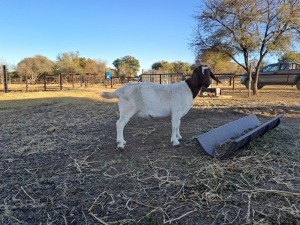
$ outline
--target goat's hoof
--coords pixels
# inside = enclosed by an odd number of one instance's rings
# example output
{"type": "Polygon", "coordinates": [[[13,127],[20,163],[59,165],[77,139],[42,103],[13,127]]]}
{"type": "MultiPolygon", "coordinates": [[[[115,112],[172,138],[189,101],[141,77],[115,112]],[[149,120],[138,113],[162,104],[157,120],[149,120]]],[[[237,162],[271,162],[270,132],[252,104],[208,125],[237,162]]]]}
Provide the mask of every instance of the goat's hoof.
{"type": "Polygon", "coordinates": [[[176,148],[181,146],[180,143],[172,146],[176,148]]]}
{"type": "Polygon", "coordinates": [[[121,147],[117,147],[116,150],[120,152],[124,151],[124,146],[123,148],[121,147]]]}

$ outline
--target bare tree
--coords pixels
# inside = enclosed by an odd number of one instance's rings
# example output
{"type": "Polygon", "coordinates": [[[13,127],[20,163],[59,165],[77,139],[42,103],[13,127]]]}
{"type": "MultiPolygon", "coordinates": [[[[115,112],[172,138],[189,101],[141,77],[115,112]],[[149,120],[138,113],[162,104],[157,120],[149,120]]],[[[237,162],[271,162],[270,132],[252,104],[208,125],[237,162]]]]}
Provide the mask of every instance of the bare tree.
{"type": "Polygon", "coordinates": [[[255,82],[253,86],[253,94],[258,94],[257,85],[260,67],[263,61],[264,57],[268,54],[279,52],[289,48],[299,41],[300,27],[300,0],[206,0],[205,6],[199,16],[196,16],[198,25],[194,33],[194,37],[191,45],[197,53],[210,49],[221,52],[226,54],[249,73],[250,67],[250,60],[256,57],[255,74],[255,82]]]}
{"type": "Polygon", "coordinates": [[[6,64],[5,60],[4,60],[0,58],[0,83],[3,83],[3,65],[7,65],[6,64]]]}
{"type": "Polygon", "coordinates": [[[20,76],[24,76],[25,74],[26,73],[28,77],[31,81],[33,83],[43,74],[49,74],[53,72],[54,64],[54,62],[53,62],[46,57],[41,55],[36,55],[36,56],[23,59],[22,61],[18,63],[17,67],[17,71],[20,76]]]}

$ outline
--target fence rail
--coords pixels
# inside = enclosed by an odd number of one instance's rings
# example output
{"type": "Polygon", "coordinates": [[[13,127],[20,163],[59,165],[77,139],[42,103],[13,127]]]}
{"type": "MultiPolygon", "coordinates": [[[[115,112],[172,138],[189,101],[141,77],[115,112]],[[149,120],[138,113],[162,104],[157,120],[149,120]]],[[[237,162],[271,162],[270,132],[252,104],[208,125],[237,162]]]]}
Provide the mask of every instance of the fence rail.
{"type": "MultiPolygon", "coordinates": [[[[182,81],[191,76],[191,74],[188,74],[186,75],[182,73],[169,73],[162,74],[164,73],[160,74],[141,74],[140,77],[141,77],[141,81],[145,81],[154,83],[163,84],[169,84],[182,81]]],[[[239,82],[239,79],[241,75],[229,74],[215,74],[221,81],[225,83],[226,86],[227,82],[231,88],[232,87],[233,90],[235,90],[235,86],[236,82],[239,82]]],[[[215,84],[215,85],[219,85],[216,81],[215,84]]]]}
{"type": "MultiPolygon", "coordinates": [[[[215,74],[217,78],[218,77],[222,82],[225,81],[223,82],[228,82],[229,86],[232,87],[232,90],[235,90],[235,88],[237,81],[239,84],[240,77],[243,75],[227,74],[215,74]]],[[[214,83],[218,86],[219,85],[218,82],[214,83]]]]}
{"type": "MultiPolygon", "coordinates": [[[[191,75],[186,75],[182,73],[156,74],[140,74],[139,79],[131,77],[118,78],[114,77],[110,79],[106,79],[105,76],[101,76],[98,74],[91,74],[87,73],[77,74],[66,74],[62,73],[54,75],[44,75],[40,77],[37,81],[33,81],[26,79],[27,75],[22,81],[12,79],[7,76],[6,66],[3,64],[3,75],[2,79],[3,85],[0,85],[0,92],[4,91],[6,93],[9,91],[44,91],[70,89],[80,87],[85,87],[92,86],[98,84],[108,87],[112,88],[116,85],[133,81],[139,81],[156,83],[163,84],[169,84],[182,81],[189,77],[191,75]]],[[[222,82],[222,87],[229,85],[234,91],[237,80],[241,75],[227,74],[215,74],[222,82]]],[[[213,85],[221,85],[213,81],[213,85]]],[[[0,81],[1,84],[1,78],[0,81]]]]}
{"type": "Polygon", "coordinates": [[[98,74],[64,74],[62,73],[54,75],[45,75],[41,76],[38,80],[30,80],[26,75],[24,79],[12,79],[7,76],[6,68],[7,67],[3,66],[3,75],[0,79],[0,84],[3,83],[3,85],[0,85],[0,92],[4,91],[6,93],[9,91],[26,91],[24,92],[33,91],[45,91],[62,90],[66,88],[71,89],[79,87],[86,87],[100,84],[106,87],[110,87],[112,88],[116,85],[122,83],[131,81],[134,78],[130,78],[130,77],[122,79],[114,77],[116,78],[106,79],[103,75],[102,77],[98,74]]]}
{"type": "Polygon", "coordinates": [[[165,74],[141,74],[140,76],[140,80],[144,82],[149,82],[161,84],[169,84],[177,82],[179,82],[185,79],[185,75],[182,73],[167,73],[165,74]]]}

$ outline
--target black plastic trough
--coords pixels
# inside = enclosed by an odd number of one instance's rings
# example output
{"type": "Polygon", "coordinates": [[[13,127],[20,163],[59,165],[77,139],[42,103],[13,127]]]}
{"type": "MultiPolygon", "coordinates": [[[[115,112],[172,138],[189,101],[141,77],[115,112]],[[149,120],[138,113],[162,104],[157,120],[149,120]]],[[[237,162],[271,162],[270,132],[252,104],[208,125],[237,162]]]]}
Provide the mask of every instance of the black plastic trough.
{"type": "Polygon", "coordinates": [[[197,140],[205,152],[212,157],[216,157],[220,159],[224,159],[228,157],[239,149],[243,148],[256,138],[264,134],[268,131],[276,127],[280,124],[282,115],[278,115],[278,116],[262,124],[258,119],[255,114],[252,114],[247,116],[212,130],[196,137],[197,140]],[[230,142],[230,146],[220,155],[215,155],[216,148],[226,142],[235,137],[239,137],[238,138],[230,142]],[[246,133],[244,132],[248,130],[252,130],[246,133]]]}

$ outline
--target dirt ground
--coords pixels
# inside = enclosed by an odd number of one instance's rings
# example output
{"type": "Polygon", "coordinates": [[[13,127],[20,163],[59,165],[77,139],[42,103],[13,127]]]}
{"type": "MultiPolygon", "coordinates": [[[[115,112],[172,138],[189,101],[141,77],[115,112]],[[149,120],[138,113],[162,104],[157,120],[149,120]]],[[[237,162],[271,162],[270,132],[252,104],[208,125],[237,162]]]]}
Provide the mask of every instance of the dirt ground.
{"type": "Polygon", "coordinates": [[[115,123],[118,118],[117,100],[104,100],[99,97],[99,92],[107,89],[100,87],[93,87],[65,91],[25,93],[11,92],[0,96],[0,224],[24,224],[28,225],[49,224],[212,224],[300,224],[300,92],[294,87],[271,87],[262,89],[259,97],[247,97],[247,91],[241,88],[234,91],[227,88],[222,90],[222,95],[230,98],[196,97],[192,110],[182,119],[181,132],[183,139],[180,147],[173,148],[170,143],[171,127],[170,118],[158,119],[133,118],[127,125],[124,134],[127,144],[123,152],[116,151],[116,136],[115,123]],[[196,136],[220,126],[243,117],[249,114],[255,114],[263,123],[281,114],[285,114],[279,126],[253,141],[227,160],[219,160],[206,155],[195,140],[196,136]]]}

